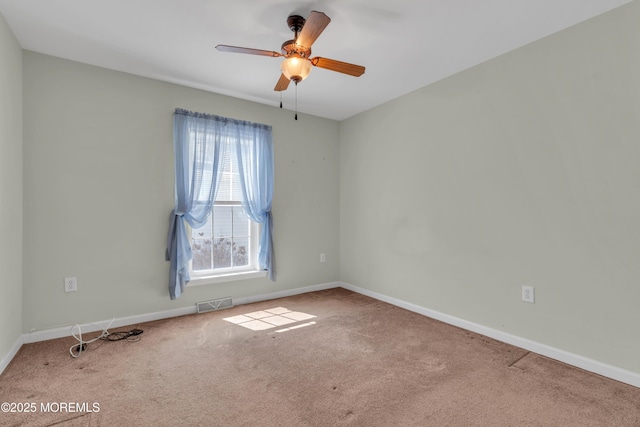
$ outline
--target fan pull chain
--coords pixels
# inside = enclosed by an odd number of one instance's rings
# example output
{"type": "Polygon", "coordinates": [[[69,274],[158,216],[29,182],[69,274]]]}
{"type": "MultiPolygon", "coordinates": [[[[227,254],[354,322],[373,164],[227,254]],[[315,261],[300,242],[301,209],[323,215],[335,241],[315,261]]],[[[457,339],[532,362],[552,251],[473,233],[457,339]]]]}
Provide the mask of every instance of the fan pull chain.
{"type": "Polygon", "coordinates": [[[298,83],[296,81],[295,83],[295,118],[296,122],[298,120],[297,109],[297,90],[298,83]]]}
{"type": "Polygon", "coordinates": [[[280,109],[284,108],[283,107],[282,98],[282,91],[280,91],[280,109]]]}

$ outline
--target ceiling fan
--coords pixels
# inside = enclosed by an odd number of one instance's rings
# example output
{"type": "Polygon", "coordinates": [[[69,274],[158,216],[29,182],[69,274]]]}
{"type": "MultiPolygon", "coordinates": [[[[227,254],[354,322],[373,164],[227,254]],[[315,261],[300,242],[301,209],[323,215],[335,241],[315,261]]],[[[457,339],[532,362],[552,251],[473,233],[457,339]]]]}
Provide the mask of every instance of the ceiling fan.
{"type": "Polygon", "coordinates": [[[263,50],[225,45],[217,45],[216,50],[227,52],[286,58],[281,65],[282,74],[275,87],[274,91],[283,91],[287,89],[291,81],[297,84],[308,76],[313,66],[358,77],[365,73],[365,67],[322,57],[311,57],[311,46],[324,30],[331,20],[326,14],[316,11],[311,11],[307,19],[297,15],[292,15],[287,18],[288,27],[295,33],[294,39],[286,41],[281,45],[281,52],[263,50]]]}

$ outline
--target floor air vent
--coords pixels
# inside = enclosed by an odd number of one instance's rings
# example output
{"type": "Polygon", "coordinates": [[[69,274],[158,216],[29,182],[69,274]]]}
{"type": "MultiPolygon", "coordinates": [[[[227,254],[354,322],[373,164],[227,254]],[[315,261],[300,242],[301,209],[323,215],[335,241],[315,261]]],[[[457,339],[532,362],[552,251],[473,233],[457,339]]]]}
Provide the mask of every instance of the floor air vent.
{"type": "Polygon", "coordinates": [[[233,307],[232,298],[228,297],[204,302],[199,302],[196,304],[197,308],[197,313],[202,313],[224,309],[233,307]]]}

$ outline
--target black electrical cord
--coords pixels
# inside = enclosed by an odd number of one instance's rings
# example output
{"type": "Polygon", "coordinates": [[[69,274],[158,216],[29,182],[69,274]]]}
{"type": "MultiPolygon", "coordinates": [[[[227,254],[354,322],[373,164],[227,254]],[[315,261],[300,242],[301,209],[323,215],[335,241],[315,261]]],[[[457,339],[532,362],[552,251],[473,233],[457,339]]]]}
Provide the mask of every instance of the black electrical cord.
{"type": "Polygon", "coordinates": [[[142,334],[144,330],[138,329],[133,329],[129,331],[122,331],[110,332],[106,335],[100,337],[101,340],[110,341],[118,341],[122,340],[135,341],[139,340],[138,335],[142,334]]]}
{"type": "Polygon", "coordinates": [[[104,329],[101,335],[90,340],[86,341],[83,340],[79,325],[75,325],[78,329],[80,334],[76,335],[74,332],[72,327],[72,335],[78,340],[79,344],[72,346],[69,350],[71,356],[75,358],[79,357],[81,353],[87,350],[87,345],[98,340],[113,341],[127,340],[128,341],[139,341],[140,339],[139,335],[143,333],[143,330],[135,328],[129,331],[122,331],[110,332],[106,329],[104,329]]]}

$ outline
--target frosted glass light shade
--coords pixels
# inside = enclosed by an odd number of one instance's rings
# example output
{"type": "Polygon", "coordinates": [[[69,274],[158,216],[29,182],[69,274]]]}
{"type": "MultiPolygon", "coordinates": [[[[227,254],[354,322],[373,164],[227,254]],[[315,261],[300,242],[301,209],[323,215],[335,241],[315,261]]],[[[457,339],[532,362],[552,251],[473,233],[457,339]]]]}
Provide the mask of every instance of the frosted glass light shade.
{"type": "Polygon", "coordinates": [[[291,56],[282,62],[281,67],[282,72],[288,80],[292,80],[297,83],[305,79],[310,73],[312,65],[310,61],[306,59],[296,56],[291,56]]]}

